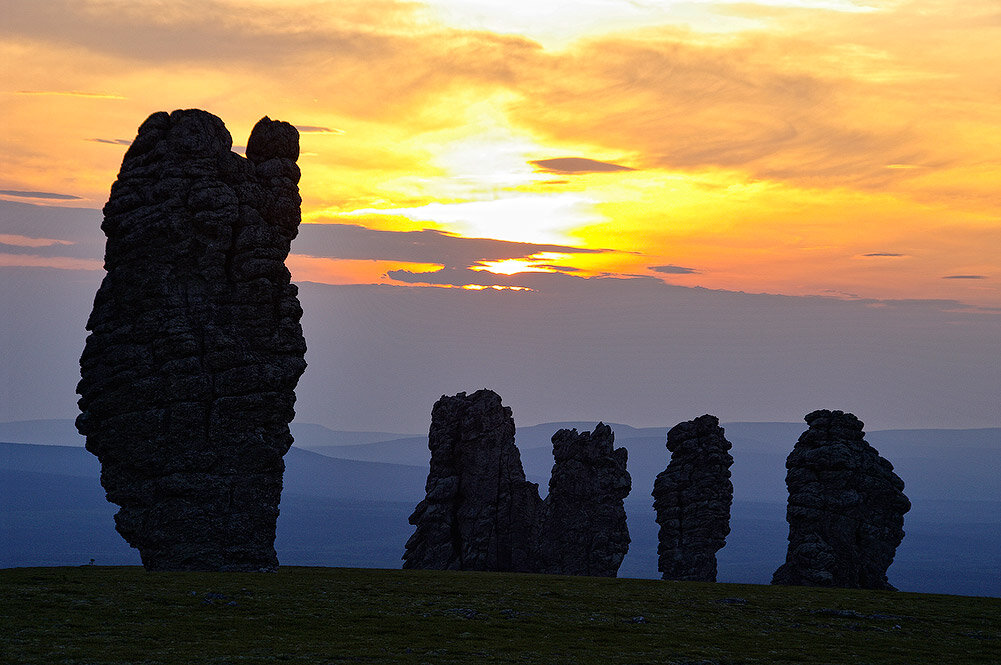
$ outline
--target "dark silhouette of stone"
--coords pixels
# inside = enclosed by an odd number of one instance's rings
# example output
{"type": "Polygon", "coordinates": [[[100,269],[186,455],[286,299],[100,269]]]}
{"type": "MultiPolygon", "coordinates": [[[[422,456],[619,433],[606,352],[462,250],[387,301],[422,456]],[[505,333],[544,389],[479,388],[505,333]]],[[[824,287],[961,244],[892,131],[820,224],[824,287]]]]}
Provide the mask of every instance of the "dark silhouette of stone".
{"type": "Polygon", "coordinates": [[[500,396],[489,390],[480,390],[470,395],[442,396],[433,407],[429,433],[430,469],[426,485],[427,497],[418,504],[408,521],[417,528],[406,544],[404,568],[529,572],[534,570],[534,534],[537,516],[541,506],[537,485],[526,481],[518,450],[514,443],[515,427],[510,408],[502,405],[500,396]]]}
{"type": "Polygon", "coordinates": [[[624,448],[614,449],[614,435],[610,427],[600,422],[593,432],[579,432],[575,429],[561,429],[552,437],[554,461],[548,495],[543,505],[539,522],[537,563],[539,572],[550,574],[599,576],[614,577],[628,549],[630,541],[623,501],[631,490],[631,479],[626,469],[628,451],[624,448]]]}
{"type": "Polygon", "coordinates": [[[786,562],[774,573],[772,584],[878,589],[893,590],[886,577],[886,572],[904,535],[902,518],[911,506],[903,491],[904,483],[893,471],[893,466],[864,440],[863,423],[852,414],[840,411],[818,410],[807,415],[808,430],[801,436],[787,460],[789,543],[786,562]]]}
{"type": "Polygon", "coordinates": [[[653,492],[656,520],[659,525],[658,569],[666,580],[700,581],[716,582],[717,573],[716,552],[724,546],[730,530],[730,511],[733,494],[730,469],[733,459],[729,452],[731,444],[726,438],[717,418],[709,414],[675,425],[668,433],[666,445],[672,456],[668,467],[656,477],[653,492]]]}
{"type": "Polygon", "coordinates": [[[246,159],[231,151],[232,138],[219,118],[198,109],[151,114],[128,150],[104,211],[106,276],[97,294],[87,328],[90,332],[81,360],[79,431],[87,437],[86,448],[100,459],[107,498],[121,507],[115,519],[118,532],[138,551],[149,570],[275,570],[278,563],[273,545],[284,467],[283,457],[293,441],[287,425],[294,415],[294,388],[305,367],[300,304],[284,262],[300,221],[298,131],[287,123],[261,119],[250,136],[246,159]]]}

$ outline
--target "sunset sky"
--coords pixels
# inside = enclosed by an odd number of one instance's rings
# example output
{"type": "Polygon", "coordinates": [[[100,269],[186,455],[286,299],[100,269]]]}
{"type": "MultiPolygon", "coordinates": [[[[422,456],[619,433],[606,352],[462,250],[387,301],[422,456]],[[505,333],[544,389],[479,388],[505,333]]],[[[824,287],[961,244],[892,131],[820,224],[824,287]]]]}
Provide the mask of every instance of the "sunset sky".
{"type": "MultiPolygon", "coordinates": [[[[198,107],[222,117],[239,152],[254,123],[264,115],[294,123],[301,131],[303,226],[287,263],[296,281],[340,285],[388,285],[410,292],[480,291],[480,298],[503,297],[505,312],[514,312],[548,288],[558,302],[602,305],[604,298],[644,304],[620,314],[656,329],[667,324],[635,313],[662,308],[663,294],[743,293],[798,297],[806,307],[845,308],[876,337],[923,335],[920,350],[891,361],[917,373],[906,379],[865,358],[855,379],[888,389],[920,377],[921,395],[895,396],[893,424],[916,412],[942,423],[964,394],[976,403],[949,422],[995,423],[997,396],[1001,275],[1001,9],[997,0],[649,0],[426,0],[269,1],[265,0],[0,0],[0,156],[0,202],[26,216],[0,221],[0,266],[7,270],[56,269],[66,283],[100,277],[102,264],[98,229],[39,221],[56,206],[100,210],[138,124],[155,111],[198,107]],[[871,310],[934,312],[936,319],[868,321],[871,310]],[[921,382],[952,374],[947,400],[921,382]],[[922,410],[921,399],[942,406],[940,420],[922,410]]],[[[798,418],[818,400],[856,395],[851,381],[782,408],[769,407],[805,394],[783,374],[781,388],[760,405],[742,401],[785,350],[777,341],[774,349],[733,357],[747,365],[741,394],[724,398],[744,409],[732,417],[798,418]]],[[[525,382],[481,367],[429,384],[399,428],[422,419],[438,393],[525,382]]],[[[737,307],[750,320],[759,306],[763,328],[732,342],[731,352],[749,339],[779,339],[763,312],[785,300],[737,307]]],[[[378,429],[388,415],[355,410],[324,421],[378,429]]],[[[343,367],[314,356],[304,381],[330,381],[343,367]]],[[[820,326],[806,360],[845,337],[820,326]]],[[[715,378],[690,408],[713,408],[715,378]]],[[[662,421],[658,413],[623,410],[638,425],[662,421]]],[[[486,300],[463,300],[466,313],[493,311],[486,300]]],[[[539,358],[560,342],[549,338],[532,352],[539,358]]],[[[603,348],[605,338],[596,333],[586,353],[603,348]]],[[[372,400],[395,379],[370,385],[372,400]]],[[[650,356],[636,356],[632,372],[643,371],[650,356]]],[[[720,359],[719,347],[689,351],[720,359]]],[[[739,332],[745,318],[719,323],[739,332]]],[[[8,409],[1,418],[42,412],[8,409]]],[[[638,344],[655,336],[635,331],[638,344]]]]}
{"type": "MultiPolygon", "coordinates": [[[[389,276],[449,269],[427,283],[522,285],[524,271],[653,276],[674,284],[753,292],[890,299],[952,299],[980,307],[1001,307],[1001,206],[1001,8],[995,0],[762,0],[757,2],[577,0],[570,2],[479,0],[292,2],[236,1],[158,2],[4,0],[2,8],[3,197],[37,204],[101,207],[137,125],[153,111],[200,106],[224,118],[238,147],[261,115],[288,120],[302,129],[303,221],[393,232],[435,230],[443,234],[529,243],[448,265],[449,257],[338,250],[324,252],[299,242],[289,263],[296,279],[332,283],[404,283],[389,276]]],[[[0,254],[4,264],[59,264],[59,259],[19,252],[0,254]]],[[[5,245],[30,245],[38,239],[6,238],[5,245]]]]}

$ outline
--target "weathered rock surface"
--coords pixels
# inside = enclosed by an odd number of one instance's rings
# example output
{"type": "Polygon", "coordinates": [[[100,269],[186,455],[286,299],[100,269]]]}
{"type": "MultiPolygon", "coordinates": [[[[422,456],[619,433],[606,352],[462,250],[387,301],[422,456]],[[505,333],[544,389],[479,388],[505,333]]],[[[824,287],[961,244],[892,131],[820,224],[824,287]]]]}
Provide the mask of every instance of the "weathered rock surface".
{"type": "Polygon", "coordinates": [[[730,469],[733,459],[729,452],[731,444],[726,438],[717,418],[709,414],[681,423],[669,430],[666,445],[672,456],[668,467],[656,477],[653,492],[656,520],[659,525],[658,568],[665,580],[704,581],[716,582],[717,573],[716,552],[724,546],[730,530],[730,511],[733,494],[730,469]]]}
{"type": "Polygon", "coordinates": [[[623,501],[631,490],[631,479],[626,469],[628,451],[624,448],[614,449],[614,435],[610,427],[600,422],[593,432],[579,432],[575,429],[560,429],[552,438],[554,461],[548,495],[543,505],[539,522],[537,563],[539,572],[550,574],[602,576],[615,577],[628,548],[630,541],[623,501]]]}
{"type": "Polygon", "coordinates": [[[904,535],[902,518],[911,506],[903,491],[904,483],[893,471],[893,466],[864,440],[863,423],[852,414],[839,411],[817,410],[805,416],[809,428],[799,439],[787,460],[786,483],[790,494],[787,517],[790,527],[787,560],[773,575],[772,584],[879,589],[894,589],[887,581],[886,572],[904,535]]]}
{"type": "Polygon", "coordinates": [[[273,545],[286,453],[292,442],[287,423],[293,419],[294,389],[305,367],[300,304],[284,262],[300,221],[298,133],[292,125],[263,118],[250,134],[246,159],[232,152],[232,138],[220,119],[199,109],[154,113],[142,124],[126,155],[104,211],[106,277],[96,295],[81,363],[79,431],[87,437],[86,447],[100,459],[107,498],[121,507],[115,519],[118,531],[140,553],[147,570],[274,570],[278,563],[273,545]]]}
{"type": "Polygon", "coordinates": [[[519,452],[514,443],[515,427],[510,408],[502,405],[500,396],[489,390],[480,390],[470,395],[443,396],[434,405],[429,433],[430,469],[426,485],[427,497],[418,504],[408,521],[417,528],[406,544],[404,568],[529,572],[534,570],[534,531],[541,504],[537,485],[526,481],[519,452]]]}

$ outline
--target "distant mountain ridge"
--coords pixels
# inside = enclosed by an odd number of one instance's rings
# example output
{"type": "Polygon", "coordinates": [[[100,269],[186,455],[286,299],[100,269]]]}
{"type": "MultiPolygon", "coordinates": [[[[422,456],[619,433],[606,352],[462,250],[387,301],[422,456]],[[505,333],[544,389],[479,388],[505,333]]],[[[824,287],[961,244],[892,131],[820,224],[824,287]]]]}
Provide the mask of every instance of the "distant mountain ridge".
{"type": "MultiPolygon", "coordinates": [[[[275,545],[282,564],[394,568],[400,566],[404,543],[414,530],[406,521],[423,494],[428,467],[338,459],[294,447],[285,458],[286,470],[275,545]]],[[[81,447],[0,443],[0,567],[39,565],[80,565],[94,558],[100,564],[138,564],[138,556],[113,529],[116,506],[105,501],[97,460],[81,447]]],[[[890,570],[891,581],[903,590],[1001,596],[1001,502],[967,500],[952,487],[954,501],[922,497],[922,482],[911,481],[908,490],[916,506],[905,518],[906,537],[890,570]]],[[[778,500],[746,500],[753,482],[784,492],[783,454],[746,453],[762,457],[756,462],[742,461],[744,471],[735,464],[734,485],[745,488],[745,497],[735,496],[728,542],[718,555],[720,581],[766,583],[784,557],[787,530],[784,495],[778,500]],[[768,478],[758,478],[753,474],[767,472],[768,478]]],[[[653,486],[642,479],[666,466],[667,453],[659,436],[626,438],[619,445],[631,446],[629,467],[635,489],[625,501],[632,544],[619,572],[622,577],[656,577],[657,533],[649,491],[653,486]],[[642,462],[647,451],[651,461],[642,462]]],[[[530,478],[545,491],[553,458],[549,449],[536,446],[521,454],[530,478]]]]}

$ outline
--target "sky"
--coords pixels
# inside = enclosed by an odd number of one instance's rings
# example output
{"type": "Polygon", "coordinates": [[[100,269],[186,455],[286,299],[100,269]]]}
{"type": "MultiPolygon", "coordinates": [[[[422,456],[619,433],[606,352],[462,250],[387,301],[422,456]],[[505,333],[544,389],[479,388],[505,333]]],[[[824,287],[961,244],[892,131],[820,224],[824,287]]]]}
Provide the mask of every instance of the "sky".
{"type": "Polygon", "coordinates": [[[857,408],[863,419],[889,426],[998,426],[1001,385],[1001,112],[1001,8],[995,0],[759,0],[750,2],[609,0],[526,2],[475,0],[292,2],[206,0],[162,2],[0,0],[0,115],[0,268],[6,276],[4,384],[0,406],[0,419],[72,416],[76,366],[90,289],[102,275],[100,210],[136,127],[153,111],[198,107],[224,118],[238,152],[260,116],[288,120],[301,130],[303,223],[287,264],[302,288],[310,366],[299,389],[300,418],[342,428],[421,431],[437,395],[493,386],[531,422],[611,416],[638,426],[667,424],[711,410],[726,420],[797,420],[813,408],[857,408]],[[59,331],[42,324],[60,316],[59,331]]]}

